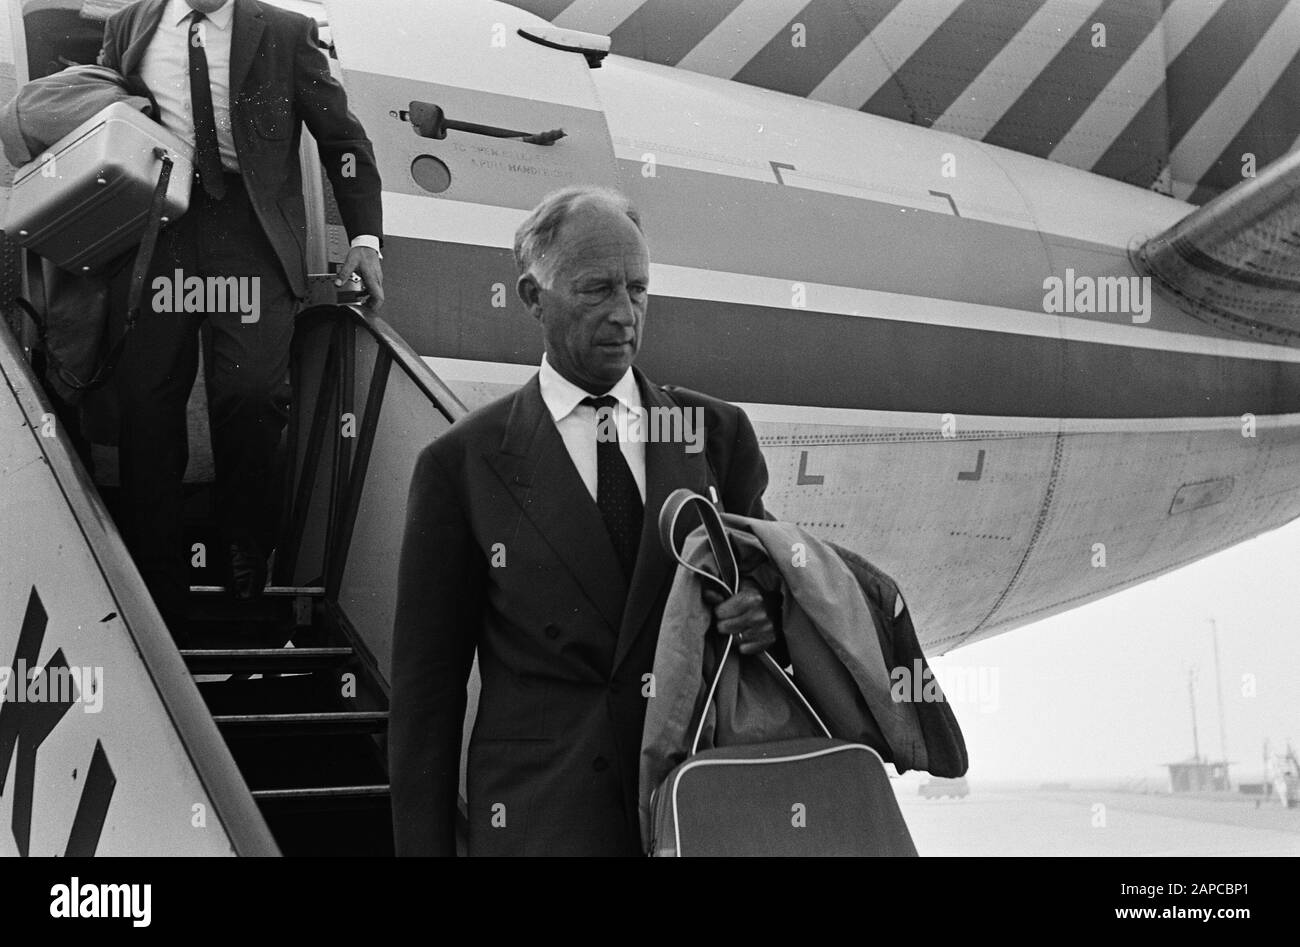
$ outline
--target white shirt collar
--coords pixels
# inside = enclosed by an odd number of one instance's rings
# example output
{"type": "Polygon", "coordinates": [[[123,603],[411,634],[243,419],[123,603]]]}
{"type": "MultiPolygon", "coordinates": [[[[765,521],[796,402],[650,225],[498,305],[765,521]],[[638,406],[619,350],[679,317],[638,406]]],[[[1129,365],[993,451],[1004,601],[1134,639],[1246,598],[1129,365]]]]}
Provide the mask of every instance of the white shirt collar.
{"type": "MultiPolygon", "coordinates": [[[[229,28],[233,16],[234,0],[228,0],[216,11],[206,14],[206,19],[214,26],[224,31],[229,28]]],[[[168,11],[168,21],[180,27],[193,11],[185,0],[170,0],[168,11]]]]}
{"type": "MultiPolygon", "coordinates": [[[[574,411],[584,399],[592,396],[589,392],[577,386],[558,372],[543,354],[539,375],[539,382],[543,400],[554,421],[558,423],[574,411]]],[[[640,395],[633,371],[630,367],[607,394],[613,396],[626,408],[640,415],[642,408],[640,395]]]]}

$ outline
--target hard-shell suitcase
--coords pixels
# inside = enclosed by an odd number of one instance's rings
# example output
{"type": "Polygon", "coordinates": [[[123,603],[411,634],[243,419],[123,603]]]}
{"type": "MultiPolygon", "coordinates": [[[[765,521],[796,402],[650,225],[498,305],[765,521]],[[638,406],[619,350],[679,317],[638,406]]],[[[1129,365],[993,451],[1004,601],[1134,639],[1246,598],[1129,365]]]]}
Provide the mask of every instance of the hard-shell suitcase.
{"type": "MultiPolygon", "coordinates": [[[[823,736],[699,750],[707,713],[732,650],[733,639],[728,636],[703,705],[688,756],[669,773],[653,794],[652,856],[913,856],[917,853],[879,754],[868,746],[832,737],[828,728],[794,682],[766,651],[756,658],[780,679],[823,736]]],[[[678,490],[666,500],[659,521],[661,540],[679,562],[734,595],[740,586],[739,568],[721,517],[708,500],[687,490],[678,490]],[[692,504],[700,514],[718,570],[716,576],[692,567],[679,553],[674,536],[679,515],[692,504]]]]}
{"type": "Polygon", "coordinates": [[[9,238],[65,269],[77,272],[92,272],[138,243],[148,222],[152,197],[160,172],[162,154],[170,155],[174,163],[163,211],[163,222],[174,220],[187,210],[193,174],[193,148],[126,103],[113,103],[67,135],[36,160],[16,171],[4,226],[9,238]]]}

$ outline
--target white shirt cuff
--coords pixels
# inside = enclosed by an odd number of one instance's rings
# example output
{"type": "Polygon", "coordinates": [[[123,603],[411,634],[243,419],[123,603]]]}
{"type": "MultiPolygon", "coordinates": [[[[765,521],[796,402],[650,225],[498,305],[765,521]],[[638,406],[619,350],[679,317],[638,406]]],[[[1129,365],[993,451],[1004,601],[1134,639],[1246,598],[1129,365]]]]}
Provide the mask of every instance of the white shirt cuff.
{"type": "Polygon", "coordinates": [[[380,249],[380,241],[377,236],[366,234],[356,236],[352,239],[350,245],[352,248],[365,247],[375,250],[379,255],[380,259],[383,259],[380,249]]]}

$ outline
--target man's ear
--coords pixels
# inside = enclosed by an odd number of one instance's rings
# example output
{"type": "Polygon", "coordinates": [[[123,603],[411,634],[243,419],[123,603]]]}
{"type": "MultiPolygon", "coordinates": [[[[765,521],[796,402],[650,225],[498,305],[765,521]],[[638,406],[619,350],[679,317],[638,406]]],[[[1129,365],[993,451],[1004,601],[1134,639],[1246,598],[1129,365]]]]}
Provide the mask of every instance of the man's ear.
{"type": "Polygon", "coordinates": [[[541,286],[531,273],[525,273],[518,278],[516,286],[517,295],[531,316],[535,318],[540,318],[541,300],[540,302],[541,286]]]}

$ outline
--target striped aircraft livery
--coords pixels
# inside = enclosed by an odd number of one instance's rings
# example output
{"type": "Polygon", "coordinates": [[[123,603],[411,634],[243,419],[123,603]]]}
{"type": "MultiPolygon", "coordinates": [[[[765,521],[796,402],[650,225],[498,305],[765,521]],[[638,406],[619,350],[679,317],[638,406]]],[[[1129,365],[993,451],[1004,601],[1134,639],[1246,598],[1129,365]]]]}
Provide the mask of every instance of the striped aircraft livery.
{"type": "Polygon", "coordinates": [[[1287,152],[1300,140],[1300,0],[509,0],[559,26],[611,36],[612,53],[725,78],[957,134],[1072,166],[1201,204],[1287,152]]]}

